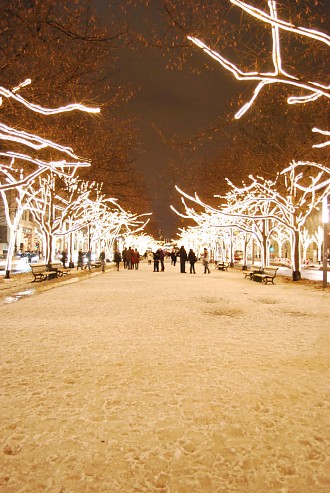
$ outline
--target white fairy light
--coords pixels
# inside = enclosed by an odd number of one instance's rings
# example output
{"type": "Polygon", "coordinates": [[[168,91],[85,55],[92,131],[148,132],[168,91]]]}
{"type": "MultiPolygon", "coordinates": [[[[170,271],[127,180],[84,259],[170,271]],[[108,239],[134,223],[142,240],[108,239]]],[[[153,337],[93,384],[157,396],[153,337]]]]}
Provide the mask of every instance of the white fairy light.
{"type": "Polygon", "coordinates": [[[269,1],[270,15],[239,0],[231,0],[232,3],[238,6],[256,18],[271,25],[273,42],[272,57],[274,67],[274,71],[270,73],[248,72],[243,72],[234,64],[217,52],[213,50],[196,37],[188,36],[187,38],[213,58],[234,75],[237,80],[254,80],[259,81],[250,100],[236,113],[235,118],[239,119],[253,104],[261,90],[268,84],[278,83],[290,85],[309,92],[304,96],[290,96],[287,101],[290,104],[306,103],[317,99],[322,96],[330,98],[329,86],[317,82],[305,81],[290,74],[283,69],[280,51],[280,31],[285,30],[299,34],[302,36],[322,42],[330,46],[330,36],[318,31],[302,28],[278,19],[275,1],[269,1]]]}
{"type": "MultiPolygon", "coordinates": [[[[249,232],[253,230],[261,242],[266,241],[264,245],[264,255],[267,263],[267,240],[271,234],[276,235],[283,228],[290,232],[292,249],[293,267],[298,279],[300,272],[300,241],[306,219],[320,202],[330,194],[330,169],[318,163],[304,162],[293,162],[279,174],[275,182],[261,178],[256,179],[250,176],[251,183],[247,186],[243,183],[241,188],[236,187],[227,179],[232,190],[224,197],[227,201],[227,205],[223,205],[220,212],[202,203],[197,196],[191,197],[177,189],[184,197],[197,203],[209,213],[210,217],[215,218],[220,224],[225,223],[224,219],[227,215],[230,222],[238,228],[249,232]],[[280,180],[284,182],[284,195],[280,194],[277,189],[280,180]]],[[[297,77],[284,70],[281,57],[281,44],[280,35],[283,30],[324,43],[330,47],[330,37],[318,31],[299,27],[278,18],[276,7],[276,2],[272,0],[268,2],[270,13],[268,14],[240,0],[231,0],[231,2],[262,22],[269,24],[272,30],[272,60],[274,68],[273,72],[245,72],[197,38],[188,36],[190,40],[234,75],[237,80],[256,80],[257,84],[249,101],[236,113],[235,118],[240,118],[253,104],[262,89],[268,84],[280,83],[295,87],[307,94],[290,96],[287,100],[288,104],[302,104],[317,100],[321,97],[330,98],[330,86],[316,81],[309,81],[304,77],[297,77]]],[[[182,197],[182,202],[185,208],[185,216],[201,224],[203,214],[198,214],[186,205],[185,201],[182,197]]],[[[313,131],[322,135],[329,136],[330,132],[314,128],[313,131]]],[[[313,146],[318,148],[330,145],[330,140],[313,146]]]]}
{"type": "MultiPolygon", "coordinates": [[[[75,154],[72,148],[58,144],[50,140],[28,132],[10,127],[0,122],[0,140],[16,144],[20,144],[38,151],[47,149],[54,150],[67,156],[75,161],[65,159],[46,161],[13,150],[0,153],[1,158],[0,165],[0,191],[6,191],[13,188],[27,185],[45,172],[49,171],[62,175],[73,176],[79,167],[91,166],[89,162],[83,161],[75,154]],[[29,169],[29,174],[25,173],[23,179],[23,174],[19,171],[25,163],[29,165],[26,169],[29,169]]],[[[10,91],[0,85],[0,104],[3,104],[4,98],[15,100],[29,109],[35,112],[47,115],[76,110],[92,113],[98,113],[100,108],[89,108],[80,104],[72,104],[54,109],[50,108],[44,108],[40,106],[29,102],[17,94],[20,89],[31,83],[31,79],[27,79],[10,91]]]]}
{"type": "Polygon", "coordinates": [[[31,103],[16,93],[17,93],[19,89],[31,83],[31,79],[26,79],[25,81],[11,91],[1,86],[0,87],[0,95],[6,98],[11,98],[17,101],[33,111],[44,115],[48,115],[66,112],[69,112],[77,110],[90,113],[99,113],[101,108],[95,107],[88,107],[82,104],[78,103],[74,103],[64,106],[57,108],[46,108],[36,104],[31,103]]]}
{"type": "MultiPolygon", "coordinates": [[[[327,131],[319,129],[315,127],[312,130],[312,131],[326,136],[330,136],[330,131],[327,131]]],[[[319,144],[314,144],[313,147],[316,148],[321,148],[330,145],[330,140],[319,144]]]]}

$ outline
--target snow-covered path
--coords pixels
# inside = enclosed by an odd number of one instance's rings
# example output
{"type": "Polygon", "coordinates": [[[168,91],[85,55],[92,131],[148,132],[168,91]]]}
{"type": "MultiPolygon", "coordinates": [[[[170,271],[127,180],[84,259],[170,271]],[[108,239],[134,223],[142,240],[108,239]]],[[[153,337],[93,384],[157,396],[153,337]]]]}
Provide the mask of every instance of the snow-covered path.
{"type": "Polygon", "coordinates": [[[151,267],[142,262],[138,271],[111,271],[74,283],[61,286],[9,305],[0,306],[1,328],[0,493],[40,492],[61,493],[157,493],[327,493],[330,489],[329,436],[329,293],[276,279],[278,284],[266,286],[244,279],[241,272],[214,272],[204,275],[200,264],[196,275],[180,274],[179,267],[166,264],[165,273],[153,273],[151,267]]]}

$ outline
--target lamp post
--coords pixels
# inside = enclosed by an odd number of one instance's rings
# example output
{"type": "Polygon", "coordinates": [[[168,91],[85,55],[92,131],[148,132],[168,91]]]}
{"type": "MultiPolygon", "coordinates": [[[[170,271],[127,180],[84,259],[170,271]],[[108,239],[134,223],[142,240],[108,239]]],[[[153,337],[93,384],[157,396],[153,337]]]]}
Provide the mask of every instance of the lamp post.
{"type": "Polygon", "coordinates": [[[323,241],[323,288],[327,288],[327,249],[328,223],[329,219],[328,208],[327,197],[324,197],[322,203],[322,218],[324,234],[323,241]]]}

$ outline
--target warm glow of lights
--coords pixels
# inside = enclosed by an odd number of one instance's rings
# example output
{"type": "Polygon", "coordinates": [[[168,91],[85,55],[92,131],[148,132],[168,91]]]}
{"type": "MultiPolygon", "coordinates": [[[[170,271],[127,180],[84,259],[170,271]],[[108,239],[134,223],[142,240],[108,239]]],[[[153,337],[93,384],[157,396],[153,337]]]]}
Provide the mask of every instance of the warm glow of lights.
{"type": "MultiPolygon", "coordinates": [[[[91,166],[89,162],[81,161],[71,148],[33,134],[20,130],[15,129],[0,122],[0,140],[24,145],[37,151],[48,149],[56,151],[72,158],[77,161],[67,161],[67,159],[52,160],[48,162],[28,155],[23,153],[14,151],[0,152],[2,159],[0,163],[0,191],[6,191],[16,187],[27,186],[31,183],[44,172],[50,172],[62,175],[73,176],[79,167],[91,166]],[[22,165],[28,164],[29,174],[22,172],[22,165]]],[[[46,115],[76,110],[84,111],[92,113],[99,112],[99,108],[88,108],[79,104],[73,104],[55,109],[43,108],[37,105],[32,104],[20,97],[17,93],[20,89],[31,83],[29,78],[10,91],[0,86],[1,104],[4,97],[14,99],[33,111],[46,115]]]]}
{"type": "MultiPolygon", "coordinates": [[[[315,127],[312,130],[312,131],[323,135],[330,136],[330,131],[326,131],[319,129],[315,127]]],[[[321,148],[330,145],[330,141],[326,141],[326,142],[318,144],[313,145],[314,148],[321,148]]]]}
{"type": "Polygon", "coordinates": [[[290,96],[287,101],[290,104],[306,103],[317,99],[322,96],[330,98],[329,86],[314,82],[307,82],[290,74],[283,69],[280,51],[280,31],[283,30],[294,32],[306,37],[320,41],[330,46],[330,37],[325,34],[318,31],[297,27],[291,24],[278,19],[275,1],[269,1],[270,15],[239,0],[231,0],[232,3],[238,6],[256,18],[271,25],[273,42],[272,57],[274,68],[273,73],[244,72],[217,52],[213,50],[196,37],[188,36],[191,41],[222,65],[225,69],[229,71],[239,80],[254,80],[259,81],[250,100],[236,113],[235,118],[239,119],[253,104],[263,87],[268,84],[279,83],[290,85],[304,90],[309,93],[304,96],[290,96]]]}
{"type": "Polygon", "coordinates": [[[58,144],[47,139],[42,138],[37,135],[28,133],[24,131],[20,131],[12,128],[0,123],[0,139],[3,140],[15,142],[23,144],[36,150],[46,149],[44,148],[50,147],[71,156],[72,157],[78,159],[78,156],[75,155],[73,150],[69,147],[62,146],[58,144]]]}
{"type": "Polygon", "coordinates": [[[199,226],[203,226],[209,229],[216,228],[224,230],[231,228],[245,232],[257,239],[262,250],[264,264],[268,266],[269,258],[269,249],[267,245],[272,235],[276,238],[279,228],[286,230],[290,238],[293,265],[295,271],[300,271],[300,256],[294,245],[300,244],[303,229],[307,218],[330,192],[329,168],[316,163],[304,162],[293,163],[278,175],[276,181],[266,180],[261,177],[255,178],[250,176],[251,183],[247,185],[243,182],[242,187],[237,187],[227,180],[231,190],[221,199],[227,199],[218,210],[211,207],[201,201],[196,194],[192,197],[176,187],[177,191],[182,195],[181,201],[185,209],[184,215],[172,207],[172,209],[182,217],[194,220],[199,226]],[[197,212],[186,204],[185,198],[196,204],[205,212],[197,212]],[[277,189],[284,189],[284,193],[280,194],[277,189]],[[309,171],[308,176],[305,169],[309,171]]]}
{"type": "Polygon", "coordinates": [[[291,163],[289,167],[285,168],[281,173],[283,175],[289,174],[293,176],[292,180],[294,180],[294,189],[299,190],[303,192],[308,193],[322,192],[322,196],[327,195],[330,191],[330,168],[329,168],[318,163],[310,162],[309,161],[303,162],[300,161],[291,163]],[[297,173],[298,170],[307,167],[314,171],[316,174],[314,177],[311,173],[306,177],[303,172],[297,173]],[[310,181],[308,185],[305,184],[306,180],[310,181]],[[299,182],[304,179],[304,183],[299,182]]]}
{"type": "MultiPolygon", "coordinates": [[[[275,181],[250,176],[250,184],[237,187],[227,179],[227,181],[232,190],[220,199],[228,201],[217,210],[201,202],[197,196],[189,196],[177,188],[185,209],[184,214],[172,209],[182,217],[192,219],[200,226],[204,224],[210,228],[215,224],[220,228],[236,228],[250,235],[255,235],[263,251],[263,259],[266,263],[269,259],[269,242],[271,235],[281,245],[287,234],[290,238],[293,272],[298,273],[300,269],[300,247],[305,248],[311,237],[304,230],[305,221],[315,209],[330,194],[330,169],[322,164],[311,162],[293,162],[278,175],[275,181]],[[186,204],[185,199],[196,203],[200,208],[204,208],[205,212],[197,212],[186,204]],[[281,195],[277,190],[285,190],[281,195]]],[[[190,40],[234,75],[237,80],[253,80],[257,82],[252,97],[236,114],[235,118],[240,118],[253,104],[262,89],[269,84],[279,83],[295,87],[304,94],[290,96],[287,100],[288,104],[305,104],[316,100],[321,97],[330,98],[329,85],[314,81],[308,81],[304,75],[297,77],[284,70],[281,55],[281,32],[286,31],[323,43],[330,47],[330,37],[316,30],[301,28],[278,18],[275,0],[268,1],[269,14],[240,0],[231,0],[231,3],[239,7],[257,19],[271,27],[272,41],[272,59],[274,70],[270,72],[244,72],[226,58],[209,47],[196,37],[188,36],[190,40]]],[[[313,131],[322,135],[329,136],[330,132],[314,128],[313,131]]],[[[312,146],[318,148],[330,145],[330,140],[312,146]]]]}
{"type": "Polygon", "coordinates": [[[31,79],[27,79],[23,83],[16,87],[11,91],[0,86],[0,95],[7,98],[11,98],[17,101],[33,111],[41,114],[48,115],[60,113],[73,111],[77,110],[90,113],[99,113],[101,108],[93,107],[88,107],[84,105],[78,103],[74,103],[64,106],[57,108],[45,108],[30,102],[25,99],[16,93],[21,88],[31,83],[31,79]]]}
{"type": "MultiPolygon", "coordinates": [[[[314,39],[325,43],[330,46],[330,37],[323,33],[316,30],[308,29],[301,27],[294,26],[293,24],[279,19],[260,10],[247,4],[240,0],[230,0],[232,4],[233,4],[241,8],[256,18],[262,21],[278,27],[285,30],[310,37],[314,39]]],[[[267,2],[271,10],[275,7],[276,2],[273,0],[267,2]]]]}

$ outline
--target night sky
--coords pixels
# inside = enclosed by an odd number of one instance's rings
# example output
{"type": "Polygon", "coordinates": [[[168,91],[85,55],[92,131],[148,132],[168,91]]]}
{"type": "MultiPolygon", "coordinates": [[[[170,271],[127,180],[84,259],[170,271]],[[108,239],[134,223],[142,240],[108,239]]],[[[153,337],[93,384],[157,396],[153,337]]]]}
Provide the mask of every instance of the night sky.
{"type": "MultiPolygon", "coordinates": [[[[201,132],[211,123],[219,120],[224,111],[226,101],[230,96],[230,76],[224,76],[223,71],[203,72],[200,76],[191,74],[186,71],[181,72],[164,70],[164,61],[159,54],[146,50],[143,56],[125,56],[122,61],[124,65],[121,69],[138,90],[137,95],[133,98],[125,109],[126,114],[136,119],[137,126],[141,134],[142,153],[137,152],[135,156],[137,169],[142,170],[153,199],[153,210],[155,219],[159,221],[159,227],[161,234],[167,238],[175,234],[177,226],[177,217],[170,209],[170,196],[173,192],[173,181],[176,177],[171,174],[169,164],[170,160],[180,161],[181,157],[179,148],[173,147],[170,143],[170,139],[175,137],[177,142],[183,142],[201,132]]],[[[197,152],[205,155],[210,151],[209,146],[214,150],[218,142],[214,142],[197,152]]],[[[188,158],[194,159],[193,152],[187,150],[188,158]]],[[[196,53],[196,63],[199,63],[200,53],[196,53]]]]}
{"type": "MultiPolygon", "coordinates": [[[[119,62],[119,72],[124,84],[127,80],[137,92],[131,101],[120,110],[122,115],[133,119],[140,133],[141,147],[133,156],[137,169],[143,172],[152,200],[153,219],[156,220],[158,233],[164,238],[173,238],[179,225],[177,216],[170,208],[173,195],[178,199],[174,186],[176,180],[169,166],[171,160],[180,165],[181,155],[180,147],[173,147],[169,141],[174,138],[178,143],[184,142],[197,135],[210,125],[221,122],[221,117],[228,108],[228,102],[241,89],[232,77],[214,61],[210,59],[193,45],[191,45],[193,56],[190,67],[194,65],[201,70],[200,75],[192,74],[188,67],[184,67],[182,71],[165,69],[167,61],[157,49],[146,48],[133,52],[123,48],[119,62]],[[214,66],[214,70],[201,69],[204,62],[214,66]]],[[[213,142],[196,151],[187,149],[185,158],[189,161],[216,151],[224,144],[220,133],[213,142]]],[[[155,16],[155,10],[149,13],[157,23],[162,21],[155,16]]],[[[138,17],[134,16],[135,30],[139,27],[138,17]]],[[[143,27],[147,23],[145,10],[143,27]]],[[[184,187],[184,182],[179,185],[184,187]]]]}

